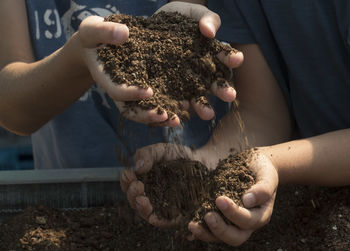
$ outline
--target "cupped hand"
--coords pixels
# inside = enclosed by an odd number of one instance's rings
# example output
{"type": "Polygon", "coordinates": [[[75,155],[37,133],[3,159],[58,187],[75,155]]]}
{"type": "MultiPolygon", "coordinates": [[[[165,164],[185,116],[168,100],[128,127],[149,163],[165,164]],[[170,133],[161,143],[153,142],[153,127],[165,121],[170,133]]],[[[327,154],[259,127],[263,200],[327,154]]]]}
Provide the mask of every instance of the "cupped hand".
{"type": "Polygon", "coordinates": [[[134,110],[126,109],[124,103],[126,101],[135,101],[147,98],[153,95],[153,92],[151,88],[145,89],[134,86],[128,86],[124,84],[120,85],[113,82],[109,76],[104,71],[103,64],[97,60],[97,56],[96,49],[103,44],[113,44],[118,45],[123,43],[129,38],[129,30],[126,25],[112,22],[104,22],[102,17],[96,16],[90,16],[83,20],[79,28],[78,34],[82,49],[82,57],[91,75],[95,82],[102,86],[102,87],[114,101],[120,112],[127,118],[140,123],[149,124],[157,124],[162,123],[163,126],[167,126],[174,127],[180,124],[180,119],[176,116],[168,121],[168,116],[165,111],[160,114],[157,112],[157,108],[150,110],[144,110],[140,108],[135,108],[134,110]]]}
{"type": "MultiPolygon", "coordinates": [[[[178,12],[199,21],[199,26],[201,33],[205,36],[210,38],[214,38],[218,29],[220,28],[221,22],[219,15],[211,11],[206,7],[200,4],[195,4],[178,1],[174,1],[165,5],[160,8],[157,12],[161,11],[170,12],[178,12]]],[[[230,102],[234,101],[236,96],[236,92],[234,88],[230,85],[218,86],[217,83],[213,83],[211,87],[211,92],[216,96],[225,102],[230,102]]],[[[228,67],[232,69],[237,67],[241,65],[243,61],[243,53],[239,51],[235,53],[225,54],[224,52],[220,52],[217,56],[220,61],[228,67]]],[[[194,110],[202,120],[209,120],[213,118],[215,114],[213,109],[193,99],[190,102],[194,110]]],[[[206,99],[205,97],[202,98],[206,99]]]]}
{"type": "Polygon", "coordinates": [[[253,159],[249,167],[256,175],[257,181],[245,194],[242,199],[244,207],[238,206],[230,199],[222,195],[216,199],[216,205],[227,219],[232,223],[232,225],[226,224],[222,217],[218,214],[214,212],[210,212],[205,215],[204,219],[210,231],[208,231],[198,224],[194,222],[190,222],[188,228],[193,234],[187,237],[189,240],[198,239],[208,242],[221,241],[232,246],[238,246],[244,243],[251,235],[254,231],[268,223],[272,214],[278,183],[278,175],[275,167],[268,157],[257,150],[254,155],[253,159]]]}
{"type": "Polygon", "coordinates": [[[128,169],[123,172],[121,179],[121,184],[122,190],[126,193],[129,203],[132,208],[136,209],[140,216],[153,225],[160,227],[170,227],[177,224],[180,220],[180,217],[177,218],[170,221],[166,221],[159,218],[153,213],[153,208],[149,200],[145,194],[144,185],[141,181],[137,179],[136,174],[140,175],[148,172],[154,164],[163,161],[168,161],[180,158],[184,158],[201,161],[202,157],[198,152],[194,151],[187,147],[182,145],[160,143],[141,148],[137,150],[134,156],[135,171],[128,169]]]}

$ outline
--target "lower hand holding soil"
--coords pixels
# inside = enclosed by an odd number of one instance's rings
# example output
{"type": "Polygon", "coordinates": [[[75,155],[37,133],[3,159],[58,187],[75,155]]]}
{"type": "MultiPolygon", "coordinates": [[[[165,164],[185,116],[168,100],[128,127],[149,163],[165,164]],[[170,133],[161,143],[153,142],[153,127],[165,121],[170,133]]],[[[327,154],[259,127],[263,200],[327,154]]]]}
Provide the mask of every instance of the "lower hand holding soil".
{"type": "MultiPolygon", "coordinates": [[[[234,224],[220,210],[216,204],[217,198],[224,196],[231,199],[238,206],[243,206],[242,197],[256,182],[256,176],[255,172],[259,173],[258,169],[250,170],[250,164],[253,158],[253,151],[248,151],[238,154],[230,156],[220,161],[215,169],[210,172],[198,159],[196,153],[190,155],[188,151],[180,150],[177,159],[174,154],[177,145],[170,145],[170,150],[166,151],[167,145],[158,144],[158,149],[163,149],[161,153],[152,153],[157,159],[151,168],[146,166],[150,164],[147,160],[148,164],[142,163],[147,168],[137,170],[138,175],[134,177],[134,184],[141,181],[143,186],[139,190],[137,195],[129,196],[135,188],[123,189],[127,190],[128,198],[140,198],[141,204],[135,207],[142,211],[141,216],[151,223],[162,227],[176,224],[180,227],[182,234],[189,234],[187,229],[189,221],[196,222],[203,232],[211,229],[205,224],[204,216],[209,212],[215,211],[219,213],[224,220],[225,224],[234,224]],[[173,154],[166,156],[166,152],[172,152],[173,154]],[[165,158],[161,161],[163,155],[165,158]],[[174,158],[172,161],[170,155],[174,158]]],[[[139,149],[137,159],[144,153],[150,153],[152,146],[139,149]]],[[[126,180],[122,178],[122,184],[126,180]]]]}

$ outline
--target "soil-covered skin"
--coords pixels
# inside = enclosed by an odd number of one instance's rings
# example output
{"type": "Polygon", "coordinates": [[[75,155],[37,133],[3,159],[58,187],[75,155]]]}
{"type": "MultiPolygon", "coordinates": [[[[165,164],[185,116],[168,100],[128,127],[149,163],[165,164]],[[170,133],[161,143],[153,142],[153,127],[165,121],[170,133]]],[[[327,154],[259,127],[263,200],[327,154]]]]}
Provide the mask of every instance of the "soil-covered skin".
{"type": "Polygon", "coordinates": [[[208,244],[200,241],[190,242],[179,237],[175,230],[160,229],[153,227],[135,215],[125,202],[119,202],[113,207],[96,208],[83,211],[61,211],[41,207],[29,208],[22,213],[9,218],[0,225],[0,250],[125,250],[189,250],[224,251],[228,250],[249,251],[256,250],[269,251],[320,250],[324,251],[335,250],[344,251],[350,248],[350,188],[325,188],[294,186],[279,187],[277,195],[274,212],[270,223],[254,233],[248,241],[238,248],[229,247],[223,244],[208,244]]]}
{"type": "Polygon", "coordinates": [[[205,105],[209,105],[206,98],[210,90],[211,84],[216,81],[219,86],[227,86],[231,84],[231,71],[216,58],[217,54],[222,51],[228,54],[237,52],[228,45],[224,45],[216,40],[204,37],[200,32],[198,22],[178,13],[169,13],[161,12],[148,18],[136,17],[120,14],[114,14],[106,17],[104,21],[123,23],[129,27],[129,40],[120,46],[107,45],[98,50],[98,59],[104,64],[104,70],[116,84],[123,84],[137,86],[144,88],[151,87],[155,94],[151,97],[140,101],[126,102],[126,108],[134,110],[135,105],[147,110],[157,108],[160,114],[165,110],[169,115],[172,119],[174,114],[178,115],[180,119],[184,120],[188,119],[188,112],[184,111],[182,101],[195,99],[205,105]]]}
{"type": "Polygon", "coordinates": [[[166,220],[172,220],[180,216],[183,220],[180,224],[180,228],[187,229],[187,224],[192,220],[205,224],[203,219],[206,213],[210,211],[216,211],[220,213],[215,204],[216,198],[223,195],[230,198],[239,205],[243,205],[241,199],[245,191],[251,187],[255,182],[255,176],[248,166],[252,156],[253,151],[249,150],[235,155],[232,154],[219,162],[217,168],[210,172],[201,162],[183,159],[179,159],[160,163],[153,166],[149,172],[140,176],[139,179],[144,183],[146,196],[150,199],[155,214],[160,218],[166,220]]]}

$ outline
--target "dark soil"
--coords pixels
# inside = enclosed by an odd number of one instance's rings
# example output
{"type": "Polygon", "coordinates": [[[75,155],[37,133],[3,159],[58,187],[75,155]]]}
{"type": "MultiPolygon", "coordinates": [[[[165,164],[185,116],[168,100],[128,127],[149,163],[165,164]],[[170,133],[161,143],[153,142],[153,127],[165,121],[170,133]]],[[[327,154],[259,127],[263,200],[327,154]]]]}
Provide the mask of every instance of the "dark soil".
{"type": "Polygon", "coordinates": [[[127,25],[130,32],[128,41],[120,46],[108,45],[98,50],[98,60],[103,62],[105,71],[116,84],[123,84],[137,86],[144,88],[151,87],[155,94],[151,97],[140,101],[126,102],[126,108],[132,109],[136,106],[146,110],[157,108],[159,113],[166,111],[171,119],[175,113],[182,120],[188,119],[189,115],[183,108],[182,101],[195,99],[205,105],[209,105],[206,97],[209,93],[211,84],[216,81],[218,85],[224,87],[231,84],[231,71],[219,61],[216,56],[219,52],[232,53],[237,52],[228,45],[224,45],[216,40],[204,37],[199,31],[198,22],[178,13],[169,13],[161,12],[148,18],[136,17],[120,14],[114,14],[105,18],[105,21],[119,22],[127,25]]]}
{"type": "Polygon", "coordinates": [[[175,230],[164,230],[153,227],[133,214],[132,210],[123,202],[119,202],[113,207],[98,208],[81,211],[60,211],[41,207],[29,208],[22,213],[7,219],[0,227],[0,250],[192,250],[222,250],[238,250],[242,251],[261,250],[265,251],[314,250],[350,250],[350,188],[325,188],[294,186],[279,187],[277,195],[274,212],[270,223],[253,234],[247,242],[238,248],[229,247],[223,244],[209,244],[198,241],[190,242],[179,237],[175,230]]]}
{"type": "Polygon", "coordinates": [[[239,205],[243,205],[241,199],[243,193],[255,183],[255,175],[247,168],[251,157],[251,151],[245,151],[245,152],[233,155],[219,162],[217,168],[210,172],[204,165],[197,161],[182,159],[158,163],[147,173],[138,178],[145,184],[145,194],[150,200],[155,214],[160,218],[166,220],[172,220],[179,216],[183,219],[180,225],[185,228],[186,232],[188,223],[192,220],[205,224],[203,219],[205,214],[210,211],[216,211],[220,213],[215,204],[216,197],[224,195],[230,198],[239,205]]]}

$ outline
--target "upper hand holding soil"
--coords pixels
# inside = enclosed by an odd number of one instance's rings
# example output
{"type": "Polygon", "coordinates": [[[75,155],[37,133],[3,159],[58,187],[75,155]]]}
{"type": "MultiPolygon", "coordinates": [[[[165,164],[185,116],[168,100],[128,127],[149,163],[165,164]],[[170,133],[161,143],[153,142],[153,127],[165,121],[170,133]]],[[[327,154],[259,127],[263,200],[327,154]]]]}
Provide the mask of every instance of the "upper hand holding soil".
{"type": "MultiPolygon", "coordinates": [[[[194,109],[202,119],[207,120],[214,118],[214,113],[207,98],[210,92],[227,102],[233,101],[236,94],[231,82],[232,73],[228,67],[237,66],[243,60],[242,53],[239,53],[227,45],[223,45],[214,39],[206,38],[198,31],[201,30],[205,35],[214,36],[220,21],[218,16],[200,5],[191,5],[192,10],[191,14],[200,19],[200,24],[198,29],[198,21],[182,16],[178,13],[168,14],[161,12],[147,19],[139,17],[133,18],[126,15],[111,15],[104,20],[127,24],[130,34],[129,40],[122,45],[108,44],[98,50],[98,60],[102,62],[105,73],[101,84],[108,82],[107,85],[137,87],[147,91],[147,95],[151,92],[152,96],[129,100],[115,100],[120,95],[113,93],[119,89],[109,86],[105,86],[110,96],[114,98],[119,109],[125,117],[138,122],[166,126],[177,126],[181,121],[190,118],[187,109],[186,100],[190,101],[194,109]],[[155,116],[148,115],[151,110],[155,116]],[[104,81],[107,77],[112,81],[104,81]],[[164,123],[158,123],[161,118],[164,123]]],[[[183,3],[164,5],[164,10],[183,10],[183,3]]],[[[99,70],[101,73],[101,66],[98,66],[99,70]]]]}

